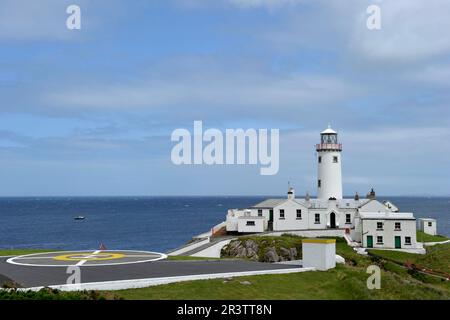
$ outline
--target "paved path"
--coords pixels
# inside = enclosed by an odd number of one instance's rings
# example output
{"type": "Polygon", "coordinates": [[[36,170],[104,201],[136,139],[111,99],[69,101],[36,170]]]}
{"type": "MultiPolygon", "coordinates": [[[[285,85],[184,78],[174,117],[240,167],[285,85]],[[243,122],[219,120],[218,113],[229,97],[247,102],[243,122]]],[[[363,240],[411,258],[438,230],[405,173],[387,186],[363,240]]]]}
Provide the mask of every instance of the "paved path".
{"type": "MultiPolygon", "coordinates": [[[[270,270],[285,269],[292,268],[292,266],[275,264],[252,262],[238,260],[182,261],[161,260],[157,261],[130,264],[102,266],[81,266],[81,283],[123,280],[167,277],[221,273],[270,270]]],[[[4,257],[0,257],[0,274],[18,283],[23,287],[33,287],[65,284],[67,278],[71,275],[66,273],[67,267],[44,267],[15,265],[5,262],[9,258],[4,257]]]]}

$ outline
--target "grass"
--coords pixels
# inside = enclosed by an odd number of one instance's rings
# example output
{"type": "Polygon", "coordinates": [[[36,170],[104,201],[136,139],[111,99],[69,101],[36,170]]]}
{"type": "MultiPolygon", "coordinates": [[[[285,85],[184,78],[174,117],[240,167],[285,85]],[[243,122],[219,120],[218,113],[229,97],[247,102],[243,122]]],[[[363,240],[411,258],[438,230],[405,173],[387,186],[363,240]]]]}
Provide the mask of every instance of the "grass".
{"type": "MultiPolygon", "coordinates": [[[[198,299],[217,300],[240,299],[357,299],[365,300],[390,299],[408,300],[413,299],[450,299],[450,283],[433,277],[414,274],[397,264],[379,257],[375,257],[358,255],[342,238],[337,238],[336,243],[336,252],[347,260],[345,265],[339,265],[334,269],[323,272],[309,272],[279,275],[269,275],[237,277],[226,282],[222,279],[191,281],[138,289],[132,289],[104,293],[107,295],[115,293],[118,297],[125,299],[160,299],[164,300],[175,299],[198,299]],[[381,290],[368,290],[366,283],[369,274],[365,273],[368,265],[378,264],[382,271],[381,290]],[[251,284],[243,284],[244,280],[251,284]]],[[[417,255],[407,254],[403,257],[402,252],[386,251],[379,250],[382,254],[397,255],[397,259],[404,259],[412,256],[428,266],[432,264],[441,267],[449,264],[450,257],[447,251],[450,245],[438,245],[429,248],[427,255],[417,255]]],[[[300,238],[282,236],[285,241],[296,243],[300,238]]],[[[266,239],[269,243],[272,239],[266,239]]]]}
{"type": "MultiPolygon", "coordinates": [[[[246,299],[356,299],[364,300],[393,299],[409,300],[414,299],[450,299],[450,283],[434,277],[413,273],[394,262],[402,263],[409,261],[439,271],[450,272],[450,244],[444,244],[427,247],[427,255],[418,255],[402,252],[378,250],[369,250],[375,256],[365,256],[359,255],[341,238],[336,238],[336,252],[347,260],[345,265],[339,265],[334,269],[323,272],[318,271],[279,275],[268,275],[237,277],[230,280],[219,279],[182,282],[145,288],[116,291],[105,291],[93,293],[79,293],[71,295],[55,292],[43,292],[35,297],[32,293],[4,296],[0,299],[137,299],[161,299],[165,300],[178,299],[182,300],[199,299],[213,300],[246,299]],[[378,264],[382,270],[381,285],[381,290],[368,290],[366,283],[369,274],[365,273],[368,265],[378,264]],[[244,280],[251,284],[243,284],[244,280]]],[[[283,236],[281,237],[251,237],[259,242],[264,241],[270,245],[274,239],[279,245],[287,247],[297,246],[301,238],[293,236],[283,236]]],[[[15,255],[47,251],[48,250],[1,250],[0,255],[15,255]]],[[[208,258],[177,256],[169,256],[169,260],[203,260],[208,258]]]]}
{"type": "Polygon", "coordinates": [[[443,236],[439,235],[435,235],[435,236],[427,234],[421,231],[417,231],[417,241],[420,242],[440,242],[448,240],[450,240],[448,237],[443,236]]]}
{"type": "Polygon", "coordinates": [[[120,299],[119,297],[112,293],[105,294],[98,291],[86,291],[64,292],[55,289],[45,288],[36,292],[32,291],[3,290],[0,290],[0,300],[95,300],[116,299],[120,299]]]}
{"type": "MultiPolygon", "coordinates": [[[[283,236],[244,236],[232,241],[237,241],[245,246],[245,242],[249,240],[253,241],[257,244],[258,248],[257,254],[259,258],[259,261],[264,262],[265,254],[270,247],[274,247],[278,255],[282,255],[281,248],[285,248],[287,249],[292,248],[296,248],[298,257],[301,257],[302,243],[302,237],[286,234],[281,235],[283,236]]],[[[227,256],[227,250],[222,250],[222,257],[226,258],[229,257],[234,258],[234,256],[227,256]]]]}
{"type": "Polygon", "coordinates": [[[435,245],[434,246],[426,247],[427,255],[421,255],[408,253],[404,252],[385,250],[369,250],[368,252],[371,254],[381,258],[391,260],[396,262],[402,264],[409,262],[432,269],[432,270],[450,273],[450,242],[445,244],[435,245]]]}
{"type": "Polygon", "coordinates": [[[35,253],[47,252],[54,251],[58,251],[58,250],[38,249],[7,249],[5,250],[0,250],[0,256],[14,256],[30,254],[35,253]]]}
{"type": "Polygon", "coordinates": [[[222,279],[191,281],[138,289],[123,290],[114,292],[117,296],[126,299],[160,299],[164,300],[175,299],[205,299],[209,300],[246,299],[250,300],[255,299],[355,299],[371,300],[376,299],[450,299],[450,290],[430,284],[424,284],[407,275],[403,277],[391,272],[382,271],[382,281],[380,290],[368,290],[366,284],[368,275],[363,268],[344,265],[338,265],[335,269],[324,272],[308,272],[292,274],[251,276],[234,278],[229,282],[222,279]],[[242,284],[243,281],[249,281],[251,284],[242,284]]]}

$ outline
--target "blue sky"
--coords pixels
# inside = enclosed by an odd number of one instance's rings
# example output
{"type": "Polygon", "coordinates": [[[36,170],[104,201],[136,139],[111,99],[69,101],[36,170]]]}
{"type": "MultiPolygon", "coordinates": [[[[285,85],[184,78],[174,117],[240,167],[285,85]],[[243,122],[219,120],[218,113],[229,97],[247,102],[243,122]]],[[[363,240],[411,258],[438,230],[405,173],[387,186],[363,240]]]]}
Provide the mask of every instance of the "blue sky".
{"type": "Polygon", "coordinates": [[[450,19],[450,3],[445,0],[326,1],[286,0],[214,0],[122,1],[0,0],[0,196],[55,195],[158,195],[283,194],[288,180],[297,188],[297,194],[315,193],[316,169],[314,145],[329,122],[338,130],[344,147],[343,162],[344,194],[364,193],[372,187],[383,195],[449,195],[450,115],[450,19]],[[193,120],[202,120],[205,127],[226,128],[280,128],[280,172],[274,176],[259,176],[259,166],[174,166],[170,160],[170,133],[177,128],[192,129],[193,120]],[[66,6],[77,3],[82,9],[82,30],[71,31],[65,28],[66,6]],[[367,6],[376,3],[382,8],[382,31],[368,31],[365,23],[367,6]]]}

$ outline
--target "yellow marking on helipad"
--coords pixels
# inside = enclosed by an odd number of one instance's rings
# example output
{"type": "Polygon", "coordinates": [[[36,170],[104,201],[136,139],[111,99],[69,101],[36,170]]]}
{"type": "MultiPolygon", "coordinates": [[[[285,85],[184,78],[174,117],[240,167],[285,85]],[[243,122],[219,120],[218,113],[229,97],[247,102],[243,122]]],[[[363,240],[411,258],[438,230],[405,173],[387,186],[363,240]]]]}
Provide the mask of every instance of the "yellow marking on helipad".
{"type": "Polygon", "coordinates": [[[126,255],[122,253],[98,253],[87,252],[83,253],[73,253],[62,255],[56,256],[53,258],[54,260],[65,261],[81,261],[79,260],[93,261],[110,260],[119,259],[125,257],[126,255]]]}

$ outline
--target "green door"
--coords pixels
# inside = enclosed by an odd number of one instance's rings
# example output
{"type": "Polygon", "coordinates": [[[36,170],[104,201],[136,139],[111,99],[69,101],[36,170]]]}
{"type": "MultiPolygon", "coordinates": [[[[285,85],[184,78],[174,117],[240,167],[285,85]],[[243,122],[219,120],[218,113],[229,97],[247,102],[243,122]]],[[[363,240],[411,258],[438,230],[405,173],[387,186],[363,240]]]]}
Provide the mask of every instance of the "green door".
{"type": "Polygon", "coordinates": [[[401,237],[399,236],[395,236],[395,248],[397,248],[397,249],[401,248],[401,237]]]}
{"type": "Polygon", "coordinates": [[[373,236],[367,236],[367,247],[369,248],[373,248],[373,236]]]}
{"type": "Polygon", "coordinates": [[[273,212],[272,208],[269,212],[269,221],[272,222],[273,222],[273,212]]]}

